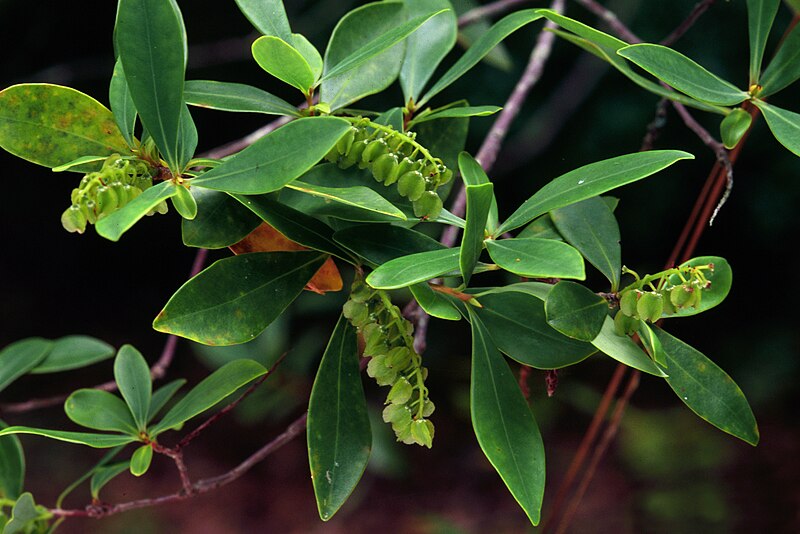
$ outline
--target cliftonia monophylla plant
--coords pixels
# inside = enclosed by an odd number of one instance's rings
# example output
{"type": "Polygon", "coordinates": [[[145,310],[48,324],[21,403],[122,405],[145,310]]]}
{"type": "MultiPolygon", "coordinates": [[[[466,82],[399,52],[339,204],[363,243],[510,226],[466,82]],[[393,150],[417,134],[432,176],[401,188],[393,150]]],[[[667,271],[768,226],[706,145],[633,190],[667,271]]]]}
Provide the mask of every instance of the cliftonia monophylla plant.
{"type": "MultiPolygon", "coordinates": [[[[165,214],[164,225],[180,221],[185,246],[235,251],[182,284],[154,319],[154,329],[208,345],[238,345],[252,340],[284,313],[303,290],[349,292],[316,372],[306,422],[309,464],[320,518],[331,519],[355,488],[369,460],[372,438],[359,360],[365,357],[367,375],[385,389],[383,419],[402,443],[432,448],[438,418],[449,417],[436,408],[437,392],[429,387],[425,357],[415,344],[415,326],[397,301],[409,292],[420,309],[436,320],[461,322],[472,337],[469,407],[477,442],[532,524],[539,524],[545,479],[544,447],[534,414],[511,371],[517,364],[549,370],[575,365],[593,355],[606,356],[642,372],[663,378],[690,409],[717,428],[754,446],[760,439],[755,419],[740,388],[713,361],[658,326],[664,321],[697,315],[723,302],[732,284],[731,268],[724,258],[704,255],[655,273],[639,273],[622,266],[616,199],[604,194],[674,165],[687,166],[693,155],[677,150],[655,150],[619,155],[580,167],[553,179],[519,206],[498,206],[491,179],[473,156],[463,151],[468,121],[500,112],[499,106],[441,101],[441,91],[466,74],[508,35],[550,20],[556,35],[603,59],[643,89],[721,117],[720,134],[727,149],[741,141],[757,108],[780,144],[800,156],[800,116],[764,100],[800,78],[800,29],[792,30],[774,55],[764,52],[779,0],[749,1],[750,79],[736,86],[665,45],[627,43],[555,11],[525,8],[502,17],[464,51],[455,50],[458,21],[448,0],[394,0],[368,3],[349,12],[336,24],[324,51],[293,30],[279,0],[235,0],[242,12],[261,34],[252,44],[252,58],[269,75],[298,90],[299,107],[253,86],[221,81],[185,80],[188,35],[176,0],[119,0],[113,42],[116,58],[108,94],[93,97],[57,84],[19,84],[0,91],[0,146],[15,155],[58,172],[75,184],[60,219],[65,231],[83,233],[93,227],[99,237],[117,242],[145,215],[165,214]],[[225,112],[249,112],[286,117],[285,123],[238,152],[220,159],[197,157],[193,105],[225,112]],[[389,109],[365,110],[358,102],[399,82],[404,99],[389,109]],[[459,246],[448,246],[435,239],[447,225],[461,229],[459,246]],[[587,264],[608,279],[604,287],[586,287],[587,264]],[[509,284],[486,288],[487,271],[506,271],[509,284]],[[466,214],[449,212],[450,201],[464,187],[466,214]],[[353,276],[352,286],[342,288],[341,271],[353,276]]],[[[24,465],[20,433],[110,450],[85,476],[95,505],[104,484],[123,472],[145,475],[154,452],[177,456],[159,440],[268,372],[262,365],[246,358],[231,361],[180,396],[182,378],[154,388],[146,359],[130,344],[117,349],[87,335],[55,339],[29,338],[10,344],[0,354],[0,391],[24,374],[55,373],[114,358],[115,389],[78,389],[64,401],[65,414],[85,431],[9,426],[0,432],[0,523],[7,532],[48,532],[61,509],[37,505],[23,486],[24,465]]]]}

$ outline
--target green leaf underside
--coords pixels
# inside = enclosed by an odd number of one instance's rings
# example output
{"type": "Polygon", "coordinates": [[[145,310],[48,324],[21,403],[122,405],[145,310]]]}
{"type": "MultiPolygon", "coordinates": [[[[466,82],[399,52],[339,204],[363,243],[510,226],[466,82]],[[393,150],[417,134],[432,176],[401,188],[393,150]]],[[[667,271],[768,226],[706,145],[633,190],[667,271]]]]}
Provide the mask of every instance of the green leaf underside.
{"type": "Polygon", "coordinates": [[[154,209],[162,202],[177,194],[177,189],[171,181],[166,181],[150,187],[122,208],[115,211],[96,223],[96,232],[103,237],[112,241],[118,241],[122,235],[132,227],[142,218],[154,209]]]}
{"type": "Polygon", "coordinates": [[[509,288],[509,291],[482,295],[477,298],[483,307],[474,311],[482,320],[499,350],[518,362],[540,369],[554,369],[576,364],[597,351],[591,344],[566,337],[548,325],[546,319],[543,300],[538,296],[509,288]]]}
{"type": "Polygon", "coordinates": [[[684,403],[700,417],[720,429],[752,445],[756,445],[759,440],[759,433],[753,413],[742,391],[726,373],[700,352],[660,329],[655,328],[656,335],[661,342],[666,357],[669,376],[666,381],[684,403]]]}
{"type": "MultiPolygon", "coordinates": [[[[91,97],[71,88],[48,84],[24,84],[11,86],[0,92],[0,147],[21,158],[46,167],[56,167],[86,155],[107,156],[115,153],[130,155],[130,150],[110,111],[91,97]]],[[[80,171],[87,169],[78,167],[71,170],[80,171]]]]}
{"type": "Polygon", "coordinates": [[[591,343],[602,352],[612,358],[628,366],[646,373],[661,377],[667,376],[648,356],[642,349],[627,336],[620,336],[616,334],[613,319],[607,316],[600,332],[597,336],[591,343]]]}
{"type": "Polygon", "coordinates": [[[144,445],[136,449],[133,454],[130,461],[130,472],[135,476],[140,476],[146,473],[150,466],[153,455],[153,447],[149,445],[144,445]]]}
{"type": "Polygon", "coordinates": [[[800,114],[788,111],[759,100],[754,100],[754,104],[761,110],[773,135],[783,146],[796,155],[800,157],[800,114]]]}
{"type": "Polygon", "coordinates": [[[485,229],[494,196],[493,184],[487,183],[479,185],[466,185],[466,225],[463,235],[460,249],[459,266],[465,285],[469,285],[469,280],[482,252],[485,235],[485,229]]]}
{"type": "Polygon", "coordinates": [[[329,187],[312,184],[296,180],[286,186],[287,188],[330,201],[338,202],[352,207],[403,220],[407,219],[404,213],[375,191],[365,186],[345,187],[329,187]]]}
{"type": "Polygon", "coordinates": [[[291,44],[303,57],[308,64],[312,72],[315,81],[321,77],[323,69],[323,60],[319,52],[316,48],[307,38],[300,34],[293,33],[292,36],[291,44]]]}
{"type": "Polygon", "coordinates": [[[367,276],[366,281],[370,286],[379,289],[396,289],[432,279],[459,268],[459,248],[447,248],[439,250],[424,252],[393,259],[383,264],[367,276]]]}
{"type": "Polygon", "coordinates": [[[752,117],[750,113],[740,108],[737,108],[724,118],[720,125],[720,130],[721,138],[725,147],[730,150],[734,148],[747,131],[752,123],[752,117]]]}
{"type": "Polygon", "coordinates": [[[90,482],[90,493],[94,499],[99,499],[99,493],[104,486],[118,475],[128,470],[130,463],[129,461],[122,462],[98,468],[92,476],[90,482]]]}
{"type": "Polygon", "coordinates": [[[583,259],[577,250],[568,244],[550,239],[530,238],[511,238],[513,239],[491,240],[486,242],[487,249],[493,261],[503,269],[521,276],[540,278],[560,278],[585,279],[585,271],[583,259]]]}
{"type": "Polygon", "coordinates": [[[284,82],[300,90],[303,94],[307,94],[315,81],[315,75],[305,58],[290,44],[276,36],[262,36],[252,44],[252,54],[255,60],[262,69],[284,82]]]}
{"type": "Polygon", "coordinates": [[[137,426],[127,405],[120,398],[113,394],[105,391],[94,389],[80,389],[69,396],[65,402],[64,409],[68,417],[74,422],[82,426],[95,430],[113,431],[134,436],[138,433],[137,426]]]}
{"type": "Polygon", "coordinates": [[[659,150],[629,154],[589,164],[555,178],[522,204],[501,226],[494,235],[499,235],[524,225],[546,212],[598,195],[615,188],[647,177],[683,159],[694,159],[693,155],[685,152],[672,150],[659,150]]]}
{"type": "Polygon", "coordinates": [[[70,443],[86,445],[95,448],[109,448],[134,442],[137,439],[129,435],[103,434],[64,431],[34,428],[22,426],[12,426],[0,431],[0,436],[15,434],[27,434],[36,435],[70,443]]]}
{"type": "Polygon", "coordinates": [[[493,343],[486,328],[470,306],[468,306],[472,328],[473,347],[470,392],[470,408],[473,427],[480,446],[487,458],[501,477],[513,496],[524,510],[533,525],[537,525],[540,519],[545,479],[545,459],[542,438],[535,420],[508,366],[493,343]]]}
{"type": "Polygon", "coordinates": [[[497,106],[468,106],[464,107],[449,108],[439,111],[435,111],[425,115],[416,118],[409,123],[409,128],[421,123],[448,118],[458,118],[483,117],[492,115],[502,110],[502,108],[497,106]]]}
{"type": "Polygon", "coordinates": [[[763,56],[768,37],[776,14],[780,5],[780,0],[747,0],[750,61],[750,84],[758,83],[759,81],[763,56]]]}
{"type": "Polygon", "coordinates": [[[36,506],[35,502],[31,493],[27,492],[21,495],[14,504],[11,513],[11,517],[7,524],[3,527],[3,534],[18,534],[32,532],[36,532],[41,525],[36,525],[36,521],[44,515],[36,506]]]}
{"type": "Polygon", "coordinates": [[[312,481],[320,517],[325,521],[331,518],[345,502],[359,481],[367,465],[370,453],[372,438],[365,397],[359,367],[356,329],[342,315],[336,325],[320,364],[310,397],[307,424],[307,440],[312,481]]]}
{"type": "Polygon", "coordinates": [[[326,260],[327,256],[314,252],[267,252],[244,254],[218,261],[187,282],[174,294],[154,321],[153,326],[156,330],[181,336],[208,345],[231,345],[245,342],[255,337],[278,316],[300,293],[306,284],[326,260]]]}
{"type": "Polygon", "coordinates": [[[291,29],[282,0],[236,0],[237,5],[245,16],[262,35],[274,35],[288,42],[292,38],[291,29]]]}
{"type": "Polygon", "coordinates": [[[35,337],[17,341],[7,346],[0,351],[0,392],[4,389],[18,378],[37,366],[41,362],[46,358],[54,346],[54,342],[41,338],[35,337]]]}
{"type": "MultiPolygon", "coordinates": [[[[23,450],[18,438],[13,435],[0,437],[0,498],[17,499],[22,492],[24,487],[25,469],[25,460],[23,450]]],[[[4,422],[0,421],[0,429],[8,427],[4,422]]]]}
{"type": "Polygon", "coordinates": [[[638,44],[628,46],[617,51],[619,55],[629,60],[672,87],[688,95],[701,101],[725,106],[739,104],[748,98],[748,94],[735,86],[711,73],[687,57],[665,46],[652,44],[638,44]]]}
{"type": "Polygon", "coordinates": [[[620,233],[618,223],[607,203],[601,197],[594,197],[550,212],[550,217],[559,234],[565,238],[567,242],[575,248],[610,281],[613,292],[618,288],[621,275],[621,260],[620,233]]]}
{"type": "Polygon", "coordinates": [[[608,315],[608,304],[604,298],[594,293],[583,285],[567,281],[561,281],[555,285],[549,293],[545,302],[545,311],[548,324],[566,336],[583,341],[591,342],[599,333],[608,315]]]}
{"type": "Polygon", "coordinates": [[[349,127],[350,123],[342,119],[333,117],[310,117],[296,120],[265,136],[223,163],[193,180],[193,185],[234,193],[247,194],[261,194],[278,190],[301,175],[322,159],[349,127]],[[309,143],[309,139],[314,139],[314,143],[309,143]]]}
{"type": "Polygon", "coordinates": [[[380,265],[394,259],[403,257],[407,255],[445,249],[444,245],[422,233],[397,226],[385,225],[359,225],[335,232],[333,238],[336,242],[373,265],[380,265]]]}
{"type": "Polygon", "coordinates": [[[211,249],[225,248],[240,241],[259,225],[261,219],[226,193],[200,187],[192,187],[190,191],[194,197],[197,204],[197,214],[193,220],[182,219],[181,226],[183,243],[188,246],[211,249]]]}
{"type": "Polygon", "coordinates": [[[138,429],[145,430],[152,394],[152,384],[149,366],[140,352],[131,345],[125,344],[118,352],[114,364],[114,375],[118,388],[129,408],[138,429]]]}
{"type": "MultiPolygon", "coordinates": [[[[685,317],[695,315],[708,310],[718,305],[725,299],[729,292],[732,284],[732,271],[727,261],[721,257],[711,256],[702,256],[689,260],[680,266],[714,264],[714,271],[704,271],[705,276],[711,283],[711,287],[703,290],[701,302],[699,306],[695,307],[687,307],[677,310],[674,314],[670,315],[663,314],[662,317],[685,317]]],[[[668,281],[673,285],[678,285],[682,283],[678,276],[674,275],[668,281]]]]}
{"type": "Polygon", "coordinates": [[[171,428],[178,426],[215,405],[236,391],[244,385],[267,373],[266,369],[254,360],[239,359],[230,362],[221,367],[198,384],[170,409],[166,414],[151,430],[151,435],[155,436],[171,428]]]}
{"type": "Polygon", "coordinates": [[[131,147],[135,147],[134,134],[137,112],[129,91],[122,64],[119,60],[116,61],[109,88],[109,99],[110,107],[117,125],[127,144],[131,147]]]}
{"type": "Polygon", "coordinates": [[[260,113],[274,115],[301,116],[296,107],[280,98],[258,88],[244,84],[199,80],[186,81],[184,93],[185,100],[190,105],[223,111],[260,113]]]}
{"type": "Polygon", "coordinates": [[[800,78],[800,30],[797,25],[786,38],[765,70],[761,78],[762,90],[759,94],[760,97],[764,98],[781,90],[790,85],[800,78]]]}
{"type": "Polygon", "coordinates": [[[457,321],[462,317],[458,310],[449,299],[438,292],[433,290],[427,283],[423,282],[409,286],[410,291],[417,302],[424,311],[430,315],[441,319],[457,321]]]}
{"type": "Polygon", "coordinates": [[[150,134],[173,172],[181,172],[181,140],[180,125],[182,111],[184,107],[183,94],[186,63],[186,38],[181,15],[176,2],[160,0],[120,0],[115,35],[119,56],[123,66],[131,96],[144,126],[150,134]]]}

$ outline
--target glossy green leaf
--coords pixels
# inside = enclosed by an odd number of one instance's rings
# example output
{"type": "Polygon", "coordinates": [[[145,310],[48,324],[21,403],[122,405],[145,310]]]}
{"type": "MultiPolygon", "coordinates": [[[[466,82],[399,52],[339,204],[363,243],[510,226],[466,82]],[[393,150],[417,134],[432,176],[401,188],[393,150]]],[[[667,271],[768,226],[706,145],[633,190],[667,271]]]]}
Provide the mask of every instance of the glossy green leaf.
{"type": "Polygon", "coordinates": [[[0,436],[16,434],[31,434],[71,443],[85,445],[95,448],[109,448],[134,442],[137,439],[129,435],[85,433],[44,429],[21,426],[13,426],[0,430],[0,436]]]}
{"type": "Polygon", "coordinates": [[[134,148],[135,144],[134,132],[136,121],[137,112],[129,91],[122,64],[118,59],[114,67],[109,89],[109,101],[111,110],[120,132],[129,146],[134,148]]]}
{"type": "Polygon", "coordinates": [[[621,274],[621,260],[620,233],[617,221],[611,210],[603,199],[599,197],[594,197],[580,202],[569,205],[551,212],[550,217],[559,234],[565,238],[568,243],[574,247],[611,282],[611,291],[618,290],[621,274]]]}
{"type": "Polygon", "coordinates": [[[109,156],[83,156],[74,160],[52,168],[52,172],[61,172],[74,169],[79,167],[85,169],[87,164],[97,163],[105,161],[109,156]]]}
{"type": "Polygon", "coordinates": [[[747,0],[748,22],[750,53],[750,84],[755,84],[759,82],[760,75],[763,56],[769,34],[780,4],[780,0],[747,0]]]}
{"type": "Polygon", "coordinates": [[[153,450],[152,446],[148,444],[149,445],[143,445],[136,449],[133,454],[130,461],[130,470],[131,474],[138,477],[146,473],[150,466],[153,455],[153,450]]]}
{"type": "Polygon", "coordinates": [[[614,359],[628,366],[652,375],[663,377],[667,376],[649,357],[646,353],[627,336],[620,336],[616,334],[613,319],[607,316],[600,332],[597,336],[591,343],[602,352],[614,359]]]}
{"type": "Polygon", "coordinates": [[[531,238],[491,240],[485,242],[490,256],[497,265],[506,270],[520,276],[536,278],[560,278],[585,279],[585,271],[583,259],[577,250],[568,244],[550,239],[531,238]]]}
{"type": "Polygon", "coordinates": [[[323,199],[327,202],[338,202],[356,208],[403,220],[407,219],[404,213],[383,197],[373,190],[365,186],[345,187],[329,187],[312,184],[296,180],[286,186],[287,188],[323,199]]]}
{"type": "Polygon", "coordinates": [[[552,220],[550,213],[547,213],[536,218],[521,230],[516,237],[519,238],[532,238],[551,239],[559,241],[564,241],[563,236],[559,233],[552,220]]]}
{"type": "Polygon", "coordinates": [[[49,515],[38,509],[30,492],[25,492],[18,498],[14,504],[9,522],[3,527],[3,534],[19,534],[33,532],[40,530],[36,527],[36,521],[40,519],[44,515],[49,515]]]}
{"type": "Polygon", "coordinates": [[[418,107],[422,106],[433,97],[457,80],[472,68],[498,44],[509,35],[524,26],[541,18],[542,14],[537,9],[524,9],[508,15],[492,26],[492,28],[475,41],[465,53],[427,92],[418,102],[418,107]]]}
{"type": "Polygon", "coordinates": [[[589,164],[569,172],[551,181],[521,205],[501,226],[494,235],[498,235],[524,225],[546,212],[598,195],[615,188],[647,177],[683,159],[694,159],[693,155],[685,152],[672,150],[656,150],[624,155],[589,164]]]}
{"type": "Polygon", "coordinates": [[[536,297],[542,301],[546,300],[549,293],[552,289],[554,285],[544,282],[527,282],[520,282],[492,288],[475,288],[469,289],[466,291],[481,298],[486,295],[491,294],[495,294],[507,292],[521,292],[529,294],[536,297]]]}
{"type": "MultiPolygon", "coordinates": [[[[732,271],[730,266],[724,258],[713,256],[702,256],[691,259],[680,266],[710,264],[714,264],[714,271],[705,270],[704,274],[711,283],[710,288],[703,290],[700,306],[683,308],[671,315],[663,314],[662,317],[685,317],[695,315],[708,310],[720,304],[727,296],[730,290],[732,283],[732,271]]],[[[677,285],[681,283],[680,279],[677,275],[673,275],[668,282],[673,285],[677,285]]]]}
{"type": "Polygon", "coordinates": [[[276,191],[300,176],[323,158],[350,126],[350,122],[334,117],[309,117],[294,121],[265,136],[223,163],[193,180],[194,185],[233,193],[248,194],[258,194],[276,191]],[[313,139],[314,143],[309,143],[309,139],[313,139]]]}
{"type": "Polygon", "coordinates": [[[152,211],[161,203],[177,194],[177,187],[169,180],[150,187],[122,208],[115,211],[95,224],[97,233],[103,237],[112,241],[118,241],[123,234],[136,224],[139,220],[152,211]]]}
{"type": "Polygon", "coordinates": [[[181,114],[180,119],[178,137],[178,167],[181,171],[185,170],[186,166],[194,157],[198,142],[198,134],[197,129],[188,106],[184,104],[181,114]]]}
{"type": "Polygon", "coordinates": [[[243,84],[201,80],[193,80],[185,82],[184,98],[189,105],[224,111],[261,113],[272,115],[301,116],[296,107],[282,99],[258,88],[243,84]]]}
{"type": "Polygon", "coordinates": [[[730,376],[700,352],[662,330],[655,328],[656,333],[663,347],[669,372],[667,382],[683,402],[700,417],[720,429],[752,445],[756,445],[759,440],[759,433],[753,413],[743,393],[730,376]]]}
{"type": "Polygon", "coordinates": [[[173,295],[154,321],[153,326],[156,330],[181,336],[208,345],[228,345],[242,343],[254,338],[279,315],[300,293],[328,256],[314,252],[268,252],[244,254],[219,260],[187,282],[173,295]]]}
{"type": "Polygon", "coordinates": [[[654,361],[663,368],[667,368],[668,366],[662,345],[651,325],[644,321],[640,320],[638,334],[641,341],[646,350],[654,361]]]}
{"type": "Polygon", "coordinates": [[[487,183],[479,185],[466,185],[466,226],[463,233],[460,251],[459,265],[465,285],[468,285],[473,271],[478,262],[483,246],[486,235],[486,225],[494,196],[493,184],[487,183]]]}
{"type": "Polygon", "coordinates": [[[377,266],[394,259],[412,254],[445,249],[444,245],[422,233],[410,229],[389,225],[359,225],[335,232],[333,238],[336,242],[373,265],[377,266]]]}
{"type": "Polygon", "coordinates": [[[545,302],[545,311],[548,324],[558,331],[567,336],[578,340],[590,342],[598,335],[608,315],[608,304],[605,299],[582,285],[568,281],[560,281],[550,291],[545,302]]]}
{"type": "Polygon", "coordinates": [[[761,80],[762,89],[758,96],[764,98],[777,92],[785,88],[800,79],[800,30],[796,25],[789,35],[784,39],[779,49],[764,71],[761,80]]]}
{"type": "Polygon", "coordinates": [[[515,378],[489,335],[486,326],[468,305],[472,327],[473,347],[470,392],[470,410],[473,427],[481,448],[533,525],[537,525],[540,519],[545,479],[545,462],[543,441],[535,420],[515,378]]]}
{"type": "MultiPolygon", "coordinates": [[[[71,88],[48,84],[22,84],[8,87],[0,92],[0,147],[21,158],[43,166],[56,167],[86,155],[106,156],[116,153],[127,156],[131,153],[125,140],[118,128],[110,111],[91,97],[71,88]]],[[[81,172],[86,168],[77,167],[70,170],[81,172]]]]}
{"type": "Polygon", "coordinates": [[[145,430],[152,394],[152,383],[149,366],[140,352],[133,345],[126,344],[119,349],[114,364],[114,375],[118,388],[129,408],[138,429],[145,430]]]}
{"type": "MultiPolygon", "coordinates": [[[[458,37],[459,46],[467,49],[482,35],[491,29],[491,20],[487,17],[473,20],[470,24],[459,28],[458,37]]],[[[503,43],[499,43],[496,47],[491,50],[481,61],[485,64],[506,73],[510,73],[514,67],[514,62],[509,51],[508,46],[503,43]]],[[[476,0],[450,0],[459,17],[472,9],[480,7],[481,3],[476,0]]]]}
{"type": "Polygon", "coordinates": [[[617,53],[645,70],[672,87],[698,100],[720,105],[737,105],[748,98],[748,94],[730,83],[711,73],[692,60],[676,51],[661,45],[643,43],[628,46],[620,49],[617,53]]]}
{"type": "Polygon", "coordinates": [[[4,389],[18,378],[28,372],[35,367],[46,358],[54,346],[53,342],[42,338],[34,337],[17,341],[8,345],[0,351],[0,392],[4,389]]]}
{"type": "Polygon", "coordinates": [[[298,89],[304,94],[308,94],[316,80],[315,74],[303,55],[287,42],[275,36],[262,36],[252,44],[252,54],[255,60],[262,69],[284,82],[298,89]]]}
{"type": "Polygon", "coordinates": [[[212,190],[197,186],[190,189],[197,205],[197,214],[193,220],[183,219],[181,224],[183,243],[188,246],[211,249],[224,248],[238,242],[245,237],[260,224],[260,218],[254,214],[226,193],[212,190]]]}
{"type": "Polygon", "coordinates": [[[99,493],[104,486],[114,478],[120,474],[129,470],[130,462],[128,461],[121,462],[98,468],[91,477],[90,482],[90,492],[93,499],[99,500],[99,493]]]}
{"type": "Polygon", "coordinates": [[[186,379],[176,379],[154,391],[152,396],[147,418],[148,423],[152,420],[186,382],[186,379]]]}
{"type": "Polygon", "coordinates": [[[457,24],[456,15],[451,6],[449,0],[404,0],[407,15],[409,19],[432,13],[440,13],[428,20],[407,38],[406,51],[399,77],[404,96],[404,102],[416,101],[425,86],[441,61],[455,45],[457,36],[457,24]]]}
{"type": "Polygon", "coordinates": [[[185,220],[192,220],[197,216],[198,207],[191,192],[186,187],[180,186],[176,186],[176,194],[171,199],[173,206],[181,217],[185,220]]]}
{"type": "Polygon", "coordinates": [[[291,44],[304,58],[308,64],[314,76],[315,82],[321,77],[323,70],[323,59],[316,47],[302,34],[293,33],[291,44]]]}
{"type": "Polygon", "coordinates": [[[449,299],[440,293],[433,290],[427,283],[423,282],[409,286],[411,293],[421,308],[430,315],[437,318],[456,321],[460,320],[461,316],[458,310],[449,299]]]}
{"type": "Polygon", "coordinates": [[[388,87],[398,76],[404,57],[405,45],[401,42],[373,57],[356,68],[331,78],[330,73],[333,68],[352,58],[354,54],[375,39],[379,39],[399,26],[405,21],[403,14],[403,5],[398,2],[374,2],[355,9],[344,16],[334,29],[325,52],[324,67],[324,76],[320,90],[320,100],[331,106],[331,110],[337,110],[368,95],[379,92],[388,87]]]}
{"type": "Polygon", "coordinates": [[[477,298],[483,307],[474,311],[482,320],[498,348],[511,358],[526,365],[541,369],[554,369],[576,364],[597,351],[591,344],[566,337],[547,324],[542,295],[534,295],[521,290],[511,290],[513,286],[507,286],[508,291],[484,294],[477,298]]]}
{"type": "MultiPolygon", "coordinates": [[[[23,491],[25,474],[25,459],[22,447],[17,437],[12,435],[0,437],[0,498],[13,499],[17,499],[23,491]]],[[[8,426],[2,421],[0,421],[0,430],[8,426]]]]}
{"type": "Polygon", "coordinates": [[[783,146],[796,155],[800,157],[800,114],[789,111],[766,103],[760,100],[754,100],[754,104],[760,109],[773,135],[783,146]]]}
{"type": "Polygon", "coordinates": [[[64,403],[64,411],[72,421],[87,428],[98,430],[114,431],[135,436],[138,434],[137,427],[130,410],[123,400],[110,392],[94,389],[79,389],[71,394],[64,403]]]}
{"type": "Polygon", "coordinates": [[[180,425],[210,408],[250,382],[267,373],[266,369],[255,361],[244,359],[237,359],[226,364],[207,377],[197,385],[172,407],[163,418],[151,430],[151,435],[155,436],[167,430],[180,425]]]}
{"type": "Polygon", "coordinates": [[[409,124],[410,128],[418,124],[425,122],[447,118],[454,118],[483,117],[492,115],[502,110],[502,108],[497,106],[467,106],[463,107],[448,108],[440,111],[434,111],[427,114],[421,115],[413,120],[409,124]]]}
{"type": "Polygon", "coordinates": [[[752,117],[750,113],[741,108],[737,108],[724,118],[720,125],[720,131],[722,140],[725,147],[730,150],[734,148],[748,130],[752,122],[752,117]]]}
{"type": "Polygon", "coordinates": [[[413,254],[391,260],[383,264],[367,276],[366,281],[370,286],[379,289],[396,289],[432,279],[459,268],[459,248],[448,248],[444,249],[413,254]]]}
{"type": "MultiPolygon", "coordinates": [[[[488,177],[478,161],[466,151],[459,154],[458,161],[459,170],[464,184],[468,186],[475,186],[489,183],[490,182],[488,177]]],[[[461,108],[452,108],[457,110],[466,108],[461,108]]]]}
{"type": "Polygon", "coordinates": [[[310,395],[307,424],[307,436],[309,460],[313,485],[319,513],[322,520],[327,521],[335,514],[348,498],[359,481],[367,465],[371,449],[372,437],[359,365],[356,329],[342,315],[337,323],[321,361],[310,395]]]}
{"type": "Polygon", "coordinates": [[[120,60],[123,66],[130,94],[142,123],[152,137],[164,158],[173,172],[181,172],[182,163],[180,122],[184,106],[183,95],[186,60],[186,36],[181,13],[176,2],[160,0],[119,0],[115,37],[120,60]]]}
{"type": "Polygon", "coordinates": [[[261,34],[276,36],[288,42],[291,37],[291,31],[290,24],[286,15],[283,0],[236,0],[236,4],[245,16],[261,34]]]}

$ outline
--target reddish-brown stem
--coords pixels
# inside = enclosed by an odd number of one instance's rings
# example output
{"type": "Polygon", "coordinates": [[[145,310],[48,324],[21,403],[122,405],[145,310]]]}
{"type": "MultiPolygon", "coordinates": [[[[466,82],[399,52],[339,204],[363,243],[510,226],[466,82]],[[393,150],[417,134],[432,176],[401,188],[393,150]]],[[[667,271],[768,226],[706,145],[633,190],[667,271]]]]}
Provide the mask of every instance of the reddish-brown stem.
{"type": "Polygon", "coordinates": [[[529,401],[531,395],[530,388],[528,382],[531,372],[532,368],[526,365],[522,364],[520,365],[518,381],[519,386],[524,398],[529,401]]]}
{"type": "Polygon", "coordinates": [[[164,455],[172,459],[178,470],[180,477],[184,494],[189,495],[194,494],[194,489],[189,476],[188,471],[183,458],[183,452],[177,448],[170,448],[162,446],[156,442],[150,442],[154,452],[164,455]]]}
{"type": "Polygon", "coordinates": [[[467,302],[475,299],[475,296],[470,294],[465,293],[441,284],[429,283],[429,287],[433,290],[441,293],[449,295],[455,298],[464,302],[467,302]]]}

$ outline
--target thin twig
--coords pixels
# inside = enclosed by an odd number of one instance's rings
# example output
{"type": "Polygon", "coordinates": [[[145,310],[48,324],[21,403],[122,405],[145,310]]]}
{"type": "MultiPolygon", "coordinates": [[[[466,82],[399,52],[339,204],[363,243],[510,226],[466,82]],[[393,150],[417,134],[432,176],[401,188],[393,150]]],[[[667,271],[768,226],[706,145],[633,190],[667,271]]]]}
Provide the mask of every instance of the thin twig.
{"type": "Polygon", "coordinates": [[[532,0],[499,0],[488,4],[468,10],[458,17],[458,27],[461,28],[497,14],[509,11],[513,8],[519,5],[530,2],[532,0]]]}
{"type": "Polygon", "coordinates": [[[699,17],[703,14],[714,4],[715,0],[702,0],[694,6],[692,11],[682,23],[665,38],[660,43],[661,45],[669,47],[682,37],[695,23],[699,17]]]}

